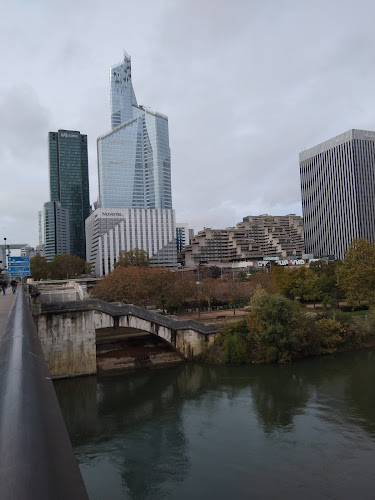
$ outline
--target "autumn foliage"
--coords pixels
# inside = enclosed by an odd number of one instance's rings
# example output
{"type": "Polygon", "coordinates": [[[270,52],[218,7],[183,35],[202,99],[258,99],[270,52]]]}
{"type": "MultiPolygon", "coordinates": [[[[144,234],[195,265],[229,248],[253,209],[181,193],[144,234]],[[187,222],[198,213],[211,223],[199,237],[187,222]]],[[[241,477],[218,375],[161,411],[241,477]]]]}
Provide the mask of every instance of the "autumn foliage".
{"type": "Polygon", "coordinates": [[[238,304],[249,301],[251,288],[249,284],[235,279],[225,279],[221,280],[210,277],[204,278],[200,281],[196,281],[196,276],[178,273],[162,268],[152,268],[133,266],[127,267],[118,267],[110,274],[101,280],[92,293],[93,297],[109,302],[118,302],[129,303],[143,307],[150,306],[158,307],[164,311],[175,311],[183,307],[195,307],[200,310],[203,305],[209,308],[215,303],[223,303],[228,304],[232,307],[234,312],[238,304]]]}

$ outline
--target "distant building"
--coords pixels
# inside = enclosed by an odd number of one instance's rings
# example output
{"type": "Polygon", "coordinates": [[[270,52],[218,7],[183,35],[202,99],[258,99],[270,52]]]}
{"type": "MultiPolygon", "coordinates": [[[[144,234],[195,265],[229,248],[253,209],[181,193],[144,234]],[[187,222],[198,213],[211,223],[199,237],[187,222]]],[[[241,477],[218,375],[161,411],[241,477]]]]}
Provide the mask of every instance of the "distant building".
{"type": "Polygon", "coordinates": [[[27,257],[31,258],[36,256],[37,254],[36,249],[30,246],[31,245],[26,245],[20,249],[20,256],[23,257],[27,257]]]}
{"type": "Polygon", "coordinates": [[[46,258],[47,262],[52,261],[55,255],[70,253],[70,236],[69,211],[61,206],[60,202],[53,201],[44,203],[44,242],[45,240],[44,249],[44,255],[46,258]]]}
{"type": "Polygon", "coordinates": [[[133,249],[141,249],[147,252],[152,266],[159,266],[174,269],[177,265],[177,256],[175,238],[175,219],[174,210],[170,209],[100,209],[94,211],[86,221],[87,249],[87,261],[91,263],[92,269],[95,276],[105,275],[114,270],[114,265],[118,260],[120,251],[127,251],[133,249]]]}
{"type": "Polygon", "coordinates": [[[176,243],[177,253],[181,253],[185,247],[187,245],[190,243],[191,233],[194,230],[190,230],[188,224],[186,223],[176,223],[176,243]]]}
{"type": "Polygon", "coordinates": [[[280,259],[295,258],[301,258],[304,249],[303,228],[302,217],[292,214],[282,216],[263,215],[246,217],[234,227],[223,229],[217,229],[205,228],[193,237],[190,245],[186,246],[184,251],[185,257],[185,265],[190,268],[202,264],[230,263],[245,261],[260,260],[266,257],[271,257],[280,259]]]}
{"type": "Polygon", "coordinates": [[[69,210],[70,237],[70,253],[85,259],[86,255],[85,246],[85,220],[90,215],[89,192],[88,163],[87,144],[87,136],[82,134],[78,131],[64,130],[60,130],[57,132],[49,132],[49,163],[50,185],[50,200],[60,202],[62,208],[69,210]]]}
{"type": "Polygon", "coordinates": [[[42,246],[43,244],[43,227],[42,214],[42,210],[38,211],[38,246],[42,246]]]}
{"type": "Polygon", "coordinates": [[[332,256],[338,259],[343,259],[346,251],[354,238],[364,238],[370,242],[375,242],[375,132],[353,129],[299,154],[300,165],[301,187],[306,253],[320,257],[325,256],[332,256]]]}
{"type": "Polygon", "coordinates": [[[35,250],[36,250],[36,255],[44,256],[44,244],[42,245],[38,245],[35,250]]]}

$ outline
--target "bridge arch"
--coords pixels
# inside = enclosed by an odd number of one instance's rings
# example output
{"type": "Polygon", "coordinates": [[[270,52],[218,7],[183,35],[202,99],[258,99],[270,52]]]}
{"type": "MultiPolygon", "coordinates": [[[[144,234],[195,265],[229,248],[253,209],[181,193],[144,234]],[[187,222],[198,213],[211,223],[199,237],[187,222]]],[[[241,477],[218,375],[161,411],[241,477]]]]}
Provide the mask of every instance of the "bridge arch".
{"type": "Polygon", "coordinates": [[[180,319],[172,316],[165,316],[131,305],[108,303],[98,300],[91,299],[82,301],[40,304],[36,320],[38,331],[52,377],[58,377],[71,376],[92,373],[96,373],[96,330],[100,328],[121,327],[133,328],[157,335],[173,346],[185,359],[193,359],[202,352],[206,345],[212,344],[217,330],[214,325],[205,325],[193,320],[180,319]]]}

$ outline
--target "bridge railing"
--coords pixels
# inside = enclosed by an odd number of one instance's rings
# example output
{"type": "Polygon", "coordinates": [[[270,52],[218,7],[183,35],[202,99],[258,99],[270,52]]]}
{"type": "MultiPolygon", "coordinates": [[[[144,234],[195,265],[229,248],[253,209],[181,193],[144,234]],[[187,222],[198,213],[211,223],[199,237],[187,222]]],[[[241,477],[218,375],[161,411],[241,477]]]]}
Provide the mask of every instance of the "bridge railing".
{"type": "Polygon", "coordinates": [[[60,303],[41,303],[41,313],[52,313],[96,310],[104,312],[113,316],[124,316],[128,314],[176,330],[193,329],[200,333],[207,335],[218,332],[217,327],[213,324],[204,324],[192,319],[183,319],[172,316],[164,316],[152,311],[147,310],[131,304],[115,303],[110,303],[95,299],[88,299],[90,300],[75,301],[60,303]]]}
{"type": "Polygon", "coordinates": [[[24,291],[20,287],[4,327],[0,340],[0,498],[8,500],[51,499],[89,499],[80,473],[47,367],[42,349],[24,291]]]}

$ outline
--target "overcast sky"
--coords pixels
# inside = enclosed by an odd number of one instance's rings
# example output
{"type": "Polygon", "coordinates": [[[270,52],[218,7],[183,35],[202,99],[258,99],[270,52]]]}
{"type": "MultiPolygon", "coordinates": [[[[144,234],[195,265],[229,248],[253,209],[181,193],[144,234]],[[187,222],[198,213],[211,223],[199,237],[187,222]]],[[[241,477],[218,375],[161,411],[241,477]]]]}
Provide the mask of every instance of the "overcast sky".
{"type": "Polygon", "coordinates": [[[247,215],[301,213],[298,152],[352,128],[375,130],[375,2],[371,0],[268,0],[105,0],[5,0],[2,4],[0,22],[0,229],[0,243],[6,236],[8,243],[38,244],[37,212],[49,198],[47,132],[62,129],[78,130],[88,136],[91,204],[98,198],[96,138],[110,129],[109,67],[122,60],[124,48],[131,56],[133,85],[138,102],[168,116],[172,167],[172,196],[178,222],[186,222],[197,231],[205,227],[223,228],[234,225],[247,215]]]}

